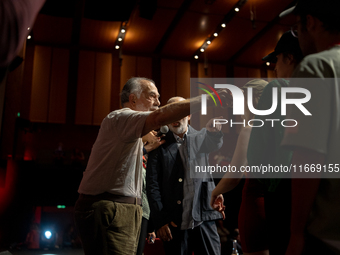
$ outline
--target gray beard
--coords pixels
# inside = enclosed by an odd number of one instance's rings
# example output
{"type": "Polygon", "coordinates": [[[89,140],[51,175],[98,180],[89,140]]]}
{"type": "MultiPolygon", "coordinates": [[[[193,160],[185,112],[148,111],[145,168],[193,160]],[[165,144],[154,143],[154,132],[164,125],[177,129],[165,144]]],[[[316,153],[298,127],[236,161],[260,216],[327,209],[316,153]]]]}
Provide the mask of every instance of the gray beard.
{"type": "Polygon", "coordinates": [[[185,133],[186,129],[184,126],[175,127],[169,126],[169,128],[171,131],[177,135],[185,133]]]}

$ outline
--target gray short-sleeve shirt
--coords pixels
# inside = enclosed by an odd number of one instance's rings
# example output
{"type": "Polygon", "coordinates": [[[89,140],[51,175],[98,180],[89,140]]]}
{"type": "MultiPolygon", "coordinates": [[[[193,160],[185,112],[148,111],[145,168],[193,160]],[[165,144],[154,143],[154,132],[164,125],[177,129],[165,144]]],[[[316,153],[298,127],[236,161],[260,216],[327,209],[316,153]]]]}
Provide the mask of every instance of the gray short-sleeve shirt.
{"type": "MultiPolygon", "coordinates": [[[[325,160],[324,165],[328,167],[331,164],[340,164],[340,88],[339,80],[340,76],[340,46],[336,46],[325,51],[308,56],[302,61],[293,74],[293,78],[307,77],[306,81],[310,78],[315,79],[307,82],[298,82],[298,80],[293,79],[290,84],[291,87],[304,87],[311,92],[311,99],[305,106],[312,114],[312,116],[305,116],[295,106],[288,114],[287,118],[297,120],[299,124],[296,128],[286,128],[282,145],[292,148],[304,148],[316,151],[325,155],[325,160]]],[[[326,176],[321,181],[307,227],[307,231],[311,234],[325,241],[336,240],[337,245],[331,244],[340,248],[340,178],[339,180],[340,173],[335,173],[334,177],[330,178],[326,176]]]]}
{"type": "Polygon", "coordinates": [[[143,154],[142,150],[143,146],[141,135],[146,119],[151,112],[134,111],[128,108],[124,108],[112,112],[107,115],[102,122],[97,138],[92,148],[88,164],[79,187],[78,192],[84,194],[95,195],[107,192],[114,194],[141,198],[142,190],[142,160],[143,154]]]}

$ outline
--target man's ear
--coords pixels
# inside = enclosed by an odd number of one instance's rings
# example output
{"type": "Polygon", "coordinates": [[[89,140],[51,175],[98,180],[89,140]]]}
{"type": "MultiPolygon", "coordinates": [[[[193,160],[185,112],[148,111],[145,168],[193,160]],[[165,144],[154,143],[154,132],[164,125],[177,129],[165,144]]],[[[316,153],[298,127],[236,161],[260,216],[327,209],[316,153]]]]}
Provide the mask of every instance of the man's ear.
{"type": "Polygon", "coordinates": [[[188,115],[188,121],[190,121],[192,115],[188,115]]]}
{"type": "Polygon", "coordinates": [[[294,56],[291,54],[287,54],[286,58],[286,62],[287,60],[289,65],[294,64],[294,56]]]}
{"type": "Polygon", "coordinates": [[[137,100],[136,95],[132,94],[131,94],[129,96],[129,103],[134,106],[136,103],[136,98],[137,100]]]}
{"type": "Polygon", "coordinates": [[[319,21],[316,17],[309,15],[307,15],[306,18],[306,28],[308,32],[314,32],[317,26],[317,22],[319,21]]]}

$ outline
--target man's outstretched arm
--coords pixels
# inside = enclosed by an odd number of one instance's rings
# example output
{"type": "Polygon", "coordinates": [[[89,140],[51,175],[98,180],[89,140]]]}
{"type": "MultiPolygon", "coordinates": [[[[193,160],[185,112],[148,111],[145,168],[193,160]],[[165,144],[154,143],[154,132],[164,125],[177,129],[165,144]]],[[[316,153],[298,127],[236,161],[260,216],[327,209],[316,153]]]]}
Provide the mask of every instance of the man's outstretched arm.
{"type": "MultiPolygon", "coordinates": [[[[150,113],[146,120],[143,130],[142,135],[143,136],[148,133],[152,130],[156,130],[162,126],[179,120],[191,114],[200,110],[201,108],[201,96],[197,96],[197,97],[169,104],[166,105],[150,113]]],[[[220,96],[224,105],[226,105],[226,101],[229,100],[228,93],[226,90],[219,90],[218,93],[220,96]]],[[[214,104],[212,99],[209,96],[207,99],[207,106],[211,106],[214,104]]]]}

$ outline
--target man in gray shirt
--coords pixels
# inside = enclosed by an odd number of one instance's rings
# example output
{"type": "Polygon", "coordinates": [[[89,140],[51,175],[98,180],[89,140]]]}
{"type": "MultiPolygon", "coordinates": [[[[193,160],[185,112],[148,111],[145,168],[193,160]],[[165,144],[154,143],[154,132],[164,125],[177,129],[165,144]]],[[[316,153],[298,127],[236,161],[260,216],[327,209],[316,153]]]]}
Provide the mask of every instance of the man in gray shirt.
{"type": "MultiPolygon", "coordinates": [[[[146,78],[131,78],[125,85],[121,93],[122,109],[116,110],[108,114],[103,120],[96,140],[92,149],[88,164],[78,190],[80,194],[75,206],[75,220],[82,242],[85,254],[90,255],[124,254],[128,255],[135,254],[139,236],[142,216],[141,200],[142,188],[142,166],[143,146],[142,137],[150,132],[187,115],[200,109],[201,101],[199,97],[158,108],[160,104],[158,90],[153,81],[146,78]]],[[[222,97],[226,95],[226,91],[219,91],[222,97]]],[[[209,100],[208,105],[213,103],[209,100]]]]}

